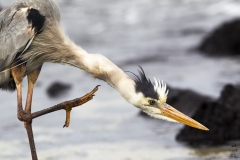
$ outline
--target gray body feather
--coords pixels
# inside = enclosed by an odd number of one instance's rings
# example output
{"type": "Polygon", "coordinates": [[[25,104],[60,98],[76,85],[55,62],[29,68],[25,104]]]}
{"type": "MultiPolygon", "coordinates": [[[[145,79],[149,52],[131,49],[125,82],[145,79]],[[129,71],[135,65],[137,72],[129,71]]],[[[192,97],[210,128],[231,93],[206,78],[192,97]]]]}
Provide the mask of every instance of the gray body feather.
{"type": "Polygon", "coordinates": [[[15,86],[12,78],[11,77],[10,68],[14,67],[20,63],[26,62],[27,69],[26,74],[40,67],[44,61],[39,60],[35,62],[36,59],[39,58],[39,54],[47,52],[49,49],[44,50],[43,46],[51,44],[47,38],[48,32],[54,30],[55,26],[59,25],[60,19],[60,12],[58,7],[56,3],[52,0],[19,0],[14,3],[0,12],[0,88],[8,90],[15,89],[15,86]],[[29,13],[25,10],[29,7],[35,9],[43,16],[45,17],[45,21],[42,32],[41,34],[37,34],[34,28],[30,28],[34,25],[28,20],[29,13]],[[40,38],[41,45],[37,45],[34,42],[34,48],[32,45],[35,40],[38,39],[39,35],[45,38],[40,38]]]}

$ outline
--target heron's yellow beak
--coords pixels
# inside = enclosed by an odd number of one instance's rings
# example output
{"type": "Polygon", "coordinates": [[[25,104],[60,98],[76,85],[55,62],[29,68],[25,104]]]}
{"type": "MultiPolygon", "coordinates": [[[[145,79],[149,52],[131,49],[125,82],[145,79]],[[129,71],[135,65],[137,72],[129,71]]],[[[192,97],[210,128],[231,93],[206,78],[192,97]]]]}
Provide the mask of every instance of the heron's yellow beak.
{"type": "Polygon", "coordinates": [[[208,131],[209,129],[204,126],[198,122],[187,116],[174,108],[166,103],[163,105],[164,104],[160,104],[158,105],[161,111],[161,115],[165,116],[174,120],[182,123],[195,128],[208,131]]]}

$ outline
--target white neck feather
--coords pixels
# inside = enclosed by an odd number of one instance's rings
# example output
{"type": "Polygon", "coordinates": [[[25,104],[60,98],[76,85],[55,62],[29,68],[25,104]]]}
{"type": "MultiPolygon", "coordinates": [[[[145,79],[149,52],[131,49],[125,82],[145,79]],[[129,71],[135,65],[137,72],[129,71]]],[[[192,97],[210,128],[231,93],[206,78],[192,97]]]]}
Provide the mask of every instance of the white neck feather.
{"type": "Polygon", "coordinates": [[[69,59],[66,59],[66,64],[72,65],[82,69],[86,71],[91,74],[94,78],[97,78],[102,80],[106,82],[114,88],[129,102],[134,105],[135,101],[135,99],[137,99],[138,94],[136,94],[135,87],[135,82],[129,77],[117,66],[107,58],[104,56],[100,54],[89,54],[84,50],[83,49],[72,42],[69,45],[69,50],[72,52],[66,53],[68,57],[70,53],[71,55],[69,59]],[[71,57],[73,56],[74,58],[71,57]]]}

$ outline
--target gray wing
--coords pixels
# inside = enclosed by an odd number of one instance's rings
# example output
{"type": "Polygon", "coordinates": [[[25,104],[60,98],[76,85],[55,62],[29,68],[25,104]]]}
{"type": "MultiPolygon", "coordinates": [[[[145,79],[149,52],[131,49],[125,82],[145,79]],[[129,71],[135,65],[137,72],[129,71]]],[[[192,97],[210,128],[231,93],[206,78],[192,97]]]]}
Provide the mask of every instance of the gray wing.
{"type": "Polygon", "coordinates": [[[28,8],[23,6],[20,9],[16,6],[12,5],[0,12],[0,71],[2,71],[8,67],[14,60],[24,52],[31,43],[35,35],[35,32],[28,20],[28,8]]]}

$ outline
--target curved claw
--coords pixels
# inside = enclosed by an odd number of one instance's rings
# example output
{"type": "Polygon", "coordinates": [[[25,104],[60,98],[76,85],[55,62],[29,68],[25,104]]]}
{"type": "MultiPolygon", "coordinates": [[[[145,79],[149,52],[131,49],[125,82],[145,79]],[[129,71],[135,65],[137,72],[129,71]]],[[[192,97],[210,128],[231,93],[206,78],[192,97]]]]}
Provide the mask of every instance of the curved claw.
{"type": "Polygon", "coordinates": [[[63,128],[68,127],[69,127],[70,121],[70,116],[72,108],[68,107],[70,108],[66,109],[66,118],[65,123],[63,127],[63,128]]]}
{"type": "Polygon", "coordinates": [[[99,85],[95,87],[92,91],[80,98],[78,98],[74,100],[71,101],[69,105],[69,103],[65,103],[64,106],[65,111],[66,109],[66,118],[65,123],[63,127],[63,128],[68,127],[69,127],[70,121],[70,117],[72,108],[82,105],[87,102],[91,100],[92,100],[95,95],[93,94],[99,89],[97,88],[101,85],[99,85]]]}

